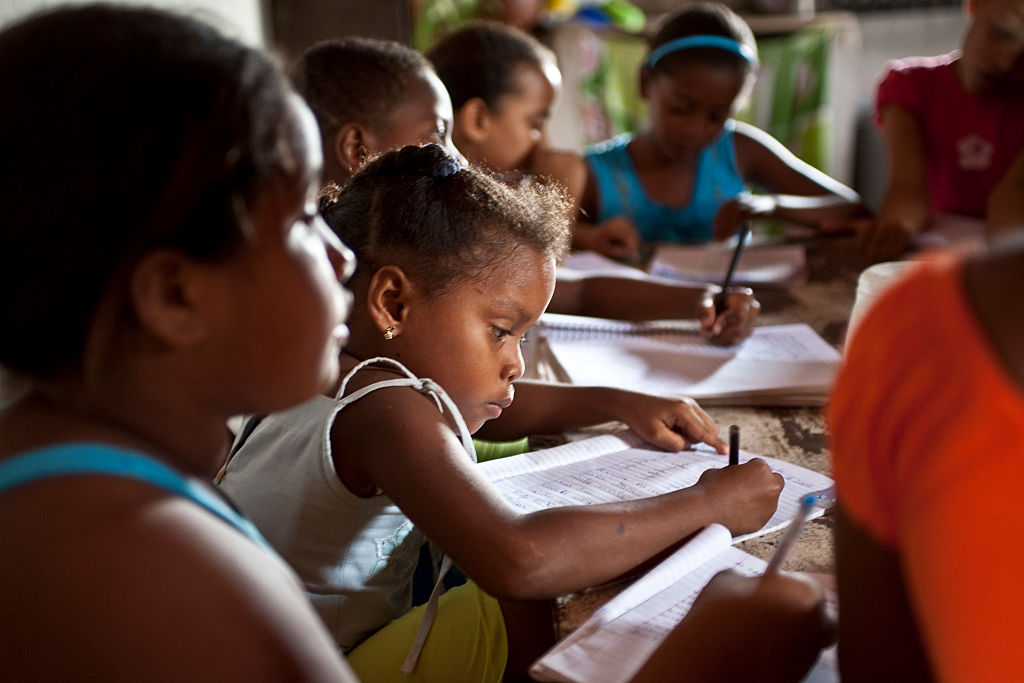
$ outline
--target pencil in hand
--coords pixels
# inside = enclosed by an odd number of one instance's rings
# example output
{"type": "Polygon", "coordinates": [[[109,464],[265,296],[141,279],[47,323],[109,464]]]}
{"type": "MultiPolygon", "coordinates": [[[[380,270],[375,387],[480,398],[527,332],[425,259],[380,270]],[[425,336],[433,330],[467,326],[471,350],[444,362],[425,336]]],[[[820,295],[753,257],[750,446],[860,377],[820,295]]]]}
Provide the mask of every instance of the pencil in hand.
{"type": "Polygon", "coordinates": [[[730,286],[744,245],[751,230],[751,225],[749,221],[745,221],[740,227],[737,237],[737,243],[733,253],[719,293],[715,298],[715,309],[716,315],[720,315],[726,308],[726,302],[730,286]]]}
{"type": "Polygon", "coordinates": [[[739,425],[731,425],[729,429],[729,465],[739,465],[739,425]]]}

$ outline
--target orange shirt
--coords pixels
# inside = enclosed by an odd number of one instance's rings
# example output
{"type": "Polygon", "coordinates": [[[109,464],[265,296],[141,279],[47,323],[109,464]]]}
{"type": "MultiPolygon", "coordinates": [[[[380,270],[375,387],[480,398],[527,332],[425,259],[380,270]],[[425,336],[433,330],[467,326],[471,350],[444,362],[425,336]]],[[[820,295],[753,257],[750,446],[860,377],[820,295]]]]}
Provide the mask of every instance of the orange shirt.
{"type": "Polygon", "coordinates": [[[834,472],[839,497],[848,515],[880,541],[898,550],[904,566],[904,577],[934,672],[943,681],[1024,681],[1024,656],[1018,651],[1024,643],[1024,530],[1024,393],[1006,376],[964,295],[961,263],[948,256],[925,261],[879,299],[858,328],[838,377],[828,412],[834,472]]]}

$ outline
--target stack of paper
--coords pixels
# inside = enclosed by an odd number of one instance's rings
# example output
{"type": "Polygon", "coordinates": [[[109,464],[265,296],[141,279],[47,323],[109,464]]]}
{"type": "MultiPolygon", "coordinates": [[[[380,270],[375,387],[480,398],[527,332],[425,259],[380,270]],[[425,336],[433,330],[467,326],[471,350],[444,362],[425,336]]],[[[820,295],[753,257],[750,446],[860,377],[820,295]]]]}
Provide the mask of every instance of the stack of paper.
{"type": "MultiPolygon", "coordinates": [[[[720,283],[728,269],[735,247],[731,244],[714,244],[699,246],[675,245],[659,245],[647,269],[652,275],[695,283],[720,283]]],[[[807,272],[805,248],[800,244],[771,246],[748,246],[743,249],[733,275],[732,284],[752,286],[787,286],[803,282],[807,272]]]]}
{"type": "Polygon", "coordinates": [[[578,385],[611,386],[665,395],[694,397],[705,403],[724,405],[822,405],[827,397],[840,362],[840,354],[805,324],[759,326],[748,339],[733,347],[716,346],[697,334],[694,324],[676,321],[637,323],[576,316],[544,314],[538,327],[557,378],[578,385]]]}

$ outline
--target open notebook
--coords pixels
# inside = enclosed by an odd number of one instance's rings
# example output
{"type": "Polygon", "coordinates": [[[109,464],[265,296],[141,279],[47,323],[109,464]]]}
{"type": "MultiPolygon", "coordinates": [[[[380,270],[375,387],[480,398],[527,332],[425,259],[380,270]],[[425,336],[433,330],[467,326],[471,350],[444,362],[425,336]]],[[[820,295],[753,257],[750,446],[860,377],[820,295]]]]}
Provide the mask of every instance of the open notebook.
{"type": "MultiPolygon", "coordinates": [[[[644,498],[676,490],[693,485],[705,470],[726,466],[727,458],[702,445],[676,453],[655,450],[634,432],[628,431],[589,438],[554,447],[481,463],[479,467],[514,506],[526,512],[558,506],[590,504],[644,498]]],[[[759,531],[734,538],[736,542],[786,527],[805,496],[828,490],[834,483],[829,477],[794,464],[758,455],[786,480],[776,512],[759,531]]],[[[741,462],[755,456],[741,451],[741,462]]],[[[819,516],[824,511],[820,507],[812,516],[819,516]]]]}
{"type": "Polygon", "coordinates": [[[715,346],[698,334],[695,323],[684,321],[631,322],[545,313],[537,328],[556,379],[579,385],[611,386],[665,395],[691,396],[707,404],[732,405],[822,405],[827,397],[840,362],[840,354],[806,324],[759,326],[748,339],[733,347],[715,346]]]}
{"type": "MultiPolygon", "coordinates": [[[[734,241],[697,246],[681,245],[662,245],[657,248],[648,265],[649,274],[665,277],[692,283],[720,282],[728,269],[735,247],[734,241]]],[[[760,286],[787,286],[803,282],[806,278],[807,270],[805,248],[803,244],[760,246],[748,245],[742,250],[731,282],[736,285],[760,286]]]]}
{"type": "MultiPolygon", "coordinates": [[[[718,570],[730,568],[749,574],[763,573],[766,563],[731,545],[740,541],[788,526],[802,499],[812,493],[821,501],[809,517],[819,517],[830,503],[833,482],[829,477],[799,466],[770,458],[762,458],[786,480],[776,512],[760,530],[733,538],[724,526],[712,525],[629,587],[535,664],[531,672],[538,680],[615,682],[628,680],[676,623],[682,619],[697,593],[718,570]]],[[[727,459],[705,447],[676,453],[654,450],[633,432],[628,431],[571,442],[564,445],[479,464],[510,503],[527,512],[562,505],[581,505],[648,497],[692,485],[705,470],[724,466],[727,459]]],[[[741,451],[741,462],[753,456],[741,451]]]]}
{"type": "MultiPolygon", "coordinates": [[[[624,683],[633,677],[676,625],[685,617],[699,593],[717,572],[728,569],[750,576],[763,574],[767,563],[731,545],[728,529],[713,523],[678,550],[599,609],[575,631],[557,644],[534,663],[530,670],[532,679],[568,683],[624,683]]],[[[839,679],[834,647],[822,653],[816,665],[804,679],[805,683],[835,683],[839,679]]]]}

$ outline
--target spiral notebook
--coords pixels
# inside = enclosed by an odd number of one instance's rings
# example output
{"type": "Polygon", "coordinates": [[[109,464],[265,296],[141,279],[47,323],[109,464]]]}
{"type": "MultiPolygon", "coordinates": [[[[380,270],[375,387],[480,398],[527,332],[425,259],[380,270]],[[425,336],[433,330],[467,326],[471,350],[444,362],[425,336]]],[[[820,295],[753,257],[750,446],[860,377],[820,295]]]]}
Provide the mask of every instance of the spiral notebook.
{"type": "Polygon", "coordinates": [[[691,396],[704,402],[725,405],[822,405],[827,397],[839,365],[841,355],[806,324],[758,326],[749,338],[733,347],[716,346],[700,335],[696,321],[664,321],[634,322],[544,313],[537,329],[544,347],[545,360],[551,367],[555,379],[578,385],[610,386],[670,396],[691,396]]]}

